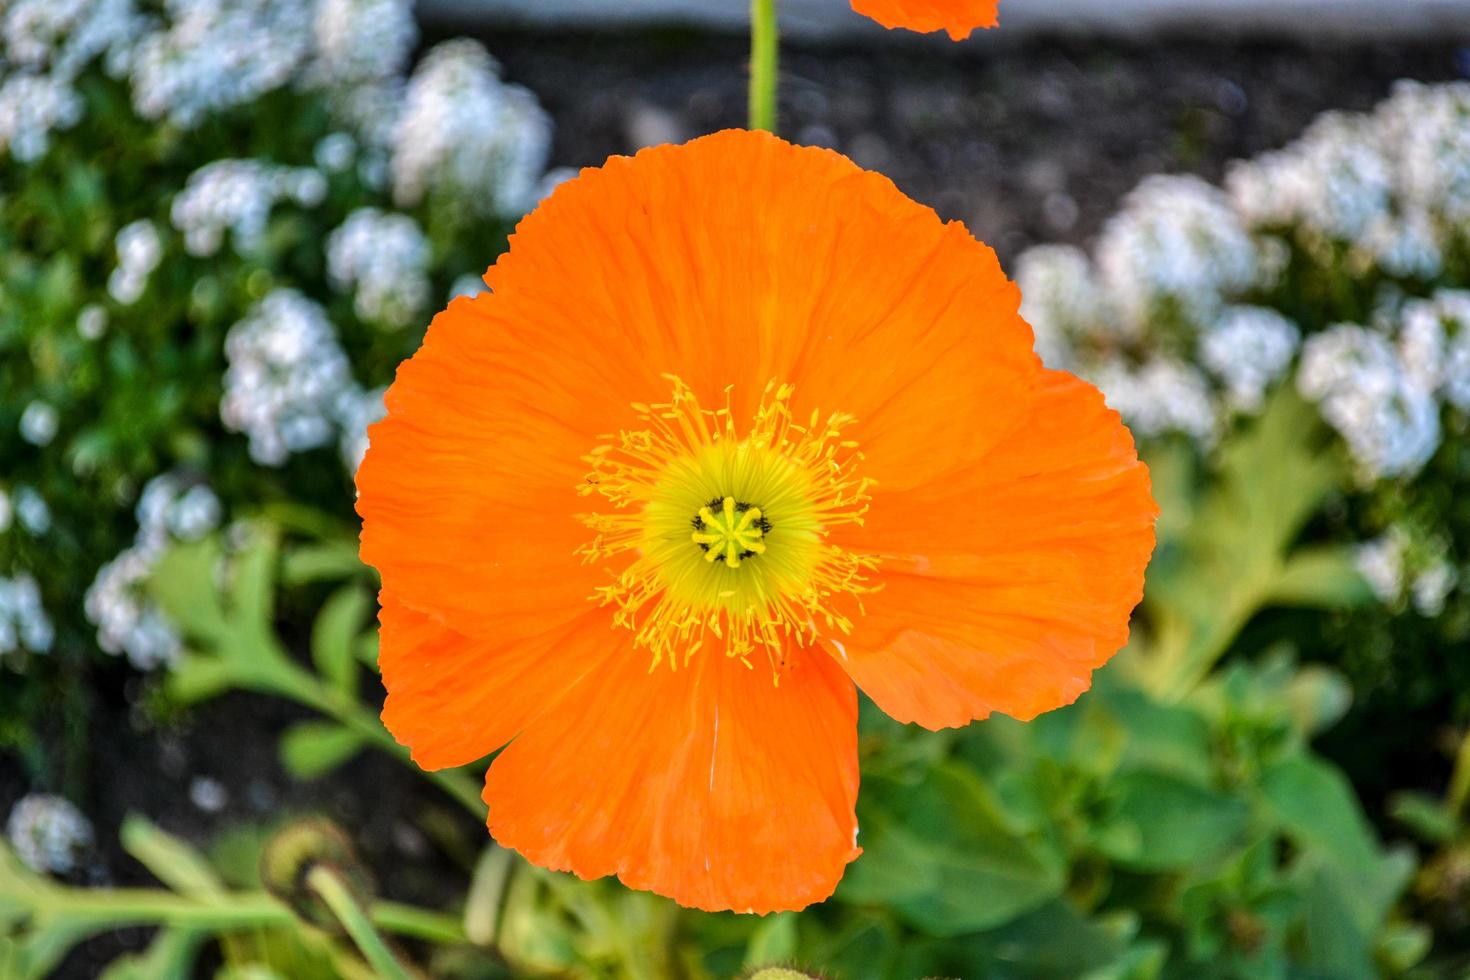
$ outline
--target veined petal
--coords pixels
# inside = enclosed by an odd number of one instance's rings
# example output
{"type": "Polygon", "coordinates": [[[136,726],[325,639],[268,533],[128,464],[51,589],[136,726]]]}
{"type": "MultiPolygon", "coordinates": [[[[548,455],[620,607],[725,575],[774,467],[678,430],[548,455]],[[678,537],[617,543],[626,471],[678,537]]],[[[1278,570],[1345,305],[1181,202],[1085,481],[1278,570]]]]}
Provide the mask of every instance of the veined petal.
{"type": "Polygon", "coordinates": [[[1090,685],[1090,674],[1127,642],[1129,612],[1141,598],[1144,571],[1153,548],[1155,514],[1146,467],[1138,460],[1131,436],[1093,387],[1063,372],[1048,371],[1031,405],[1031,416],[975,466],[951,478],[896,495],[875,492],[866,527],[842,533],[882,557],[881,591],[869,599],[867,611],[851,638],[839,641],[838,660],[864,691],[892,717],[934,728],[959,726],[997,711],[1025,719],[1070,702],[1090,685]]]}
{"type": "Polygon", "coordinates": [[[857,857],[855,803],[858,785],[855,688],[838,667],[821,651],[800,651],[775,686],[770,672],[719,656],[695,657],[685,669],[648,671],[647,660],[627,645],[552,711],[535,722],[493,762],[485,788],[491,834],[536,864],[590,878],[616,874],[626,885],[671,897],[682,905],[703,909],[765,912],[801,908],[831,895],[847,863],[857,857]]]}

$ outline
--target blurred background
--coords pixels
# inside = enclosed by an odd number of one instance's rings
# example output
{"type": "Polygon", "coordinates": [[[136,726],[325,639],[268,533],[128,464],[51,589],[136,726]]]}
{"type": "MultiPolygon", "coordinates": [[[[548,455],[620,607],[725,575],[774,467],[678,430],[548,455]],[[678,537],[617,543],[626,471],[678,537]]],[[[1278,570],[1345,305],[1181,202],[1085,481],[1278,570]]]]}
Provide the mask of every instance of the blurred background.
{"type": "Polygon", "coordinates": [[[476,768],[426,777],[378,726],[373,575],[357,562],[352,477],[391,374],[450,296],[475,291],[515,222],[561,179],[608,156],[745,122],[744,4],[682,0],[90,0],[0,0],[0,858],[0,977],[290,979],[388,976],[371,939],[409,976],[728,977],[776,963],[837,977],[1337,978],[1470,976],[1470,138],[1470,0],[1210,0],[1005,0],[1001,29],[962,44],[879,29],[836,0],[786,0],[779,129],[790,140],[836,148],[993,245],[1022,290],[1043,358],[1098,383],[1139,436],[1163,508],[1159,545],[1129,645],[1077,703],[1024,726],[1001,717],[941,735],[908,729],[863,706],[862,857],[827,904],[763,919],[682,911],[663,899],[538,871],[485,840],[476,768]],[[330,855],[363,921],[301,893],[299,854],[330,855]]]}

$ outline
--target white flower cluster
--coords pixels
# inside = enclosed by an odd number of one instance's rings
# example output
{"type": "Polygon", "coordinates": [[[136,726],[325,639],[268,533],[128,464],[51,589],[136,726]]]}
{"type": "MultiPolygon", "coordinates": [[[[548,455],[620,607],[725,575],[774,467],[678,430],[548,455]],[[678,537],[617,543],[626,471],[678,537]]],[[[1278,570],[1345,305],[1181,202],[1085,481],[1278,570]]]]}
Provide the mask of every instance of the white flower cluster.
{"type": "Polygon", "coordinates": [[[7,148],[20,163],[37,159],[49,149],[50,133],[74,126],[80,119],[84,104],[72,85],[76,75],[97,56],[105,54],[108,71],[117,74],[126,69],[131,53],[131,45],[144,26],[132,0],[11,0],[0,7],[0,31],[4,31],[0,52],[0,151],[7,148]]]}
{"type": "Polygon", "coordinates": [[[1431,298],[1411,300],[1404,304],[1400,317],[1399,350],[1407,372],[1428,391],[1441,395],[1445,401],[1463,412],[1470,413],[1470,290],[1439,290],[1431,298]]]}
{"type": "Polygon", "coordinates": [[[1415,548],[1409,534],[1399,527],[1392,527],[1384,534],[1357,547],[1356,566],[1378,599],[1386,605],[1395,605],[1407,598],[1419,615],[1435,617],[1443,612],[1448,598],[1458,583],[1458,573],[1438,548],[1415,548]]]}
{"type": "Polygon", "coordinates": [[[50,794],[32,793],[22,798],[12,809],[7,822],[7,837],[18,859],[36,873],[66,874],[74,871],[93,842],[93,830],[89,821],[74,805],[64,798],[50,794]]]}
{"type": "Polygon", "coordinates": [[[0,151],[7,148],[18,162],[30,162],[44,155],[50,144],[50,134],[54,131],[71,127],[81,119],[83,103],[68,81],[49,75],[15,74],[0,84],[0,151]]]}
{"type": "Polygon", "coordinates": [[[1252,414],[1261,407],[1267,389],[1287,373],[1300,344],[1300,332],[1296,325],[1276,311],[1259,307],[1233,306],[1227,308],[1215,322],[1205,329],[1199,341],[1200,362],[1222,382],[1233,407],[1252,414]]]}
{"type": "Polygon", "coordinates": [[[1098,272],[1127,336],[1141,336],[1158,317],[1177,317],[1194,326],[1203,325],[1218,313],[1224,296],[1241,292],[1256,284],[1259,271],[1256,244],[1221,192],[1195,177],[1155,175],[1146,179],[1126,198],[1123,209],[1106,223],[1097,245],[1098,272]]]}
{"type": "Polygon", "coordinates": [[[48,653],[54,638],[53,625],[42,605],[39,587],[30,575],[22,573],[11,577],[0,577],[0,657],[22,649],[38,654],[48,653]]]}
{"type": "Polygon", "coordinates": [[[293,453],[326,445],[336,434],[334,410],[343,391],[354,387],[349,364],[338,342],[335,329],[320,306],[292,289],[277,289],[253,307],[247,316],[230,329],[225,344],[227,364],[220,413],[226,428],[248,435],[250,456],[262,465],[279,466],[293,453]]]}
{"type": "Polygon", "coordinates": [[[1103,360],[1085,376],[1103,392],[1108,403],[1128,420],[1136,434],[1147,437],[1172,432],[1182,432],[1205,444],[1211,443],[1215,435],[1216,419],[1207,379],[1192,365],[1165,357],[1156,357],[1135,370],[1120,359],[1103,360]]]}
{"type": "Polygon", "coordinates": [[[171,622],[146,594],[146,585],[156,563],[170,542],[197,540],[217,527],[221,519],[221,504],[210,486],[171,472],[153,478],[143,489],[136,508],[138,529],[134,544],[100,569],[84,599],[84,612],[96,628],[98,645],[107,653],[125,655],[137,669],[148,670],[175,662],[181,650],[181,639],[171,622]]]}
{"type": "Polygon", "coordinates": [[[117,265],[109,277],[108,292],[120,305],[131,305],[141,297],[146,288],[149,277],[162,259],[162,240],[156,227],[150,220],[142,219],[133,222],[120,229],[115,238],[117,265]]]}
{"type": "Polygon", "coordinates": [[[402,206],[414,205],[435,190],[449,193],[464,206],[489,214],[517,216],[534,205],[538,186],[544,172],[551,139],[551,122],[530,91],[501,81],[498,65],[478,42],[462,39],[439,44],[420,62],[410,78],[395,135],[391,171],[395,200],[402,206]]]}
{"type": "Polygon", "coordinates": [[[220,413],[226,428],[246,434],[252,458],[263,465],[280,466],[294,453],[321,447],[336,439],[348,471],[354,474],[366,450],[366,428],[385,414],[382,389],[363,391],[352,378],[349,363],[338,342],[334,328],[322,307],[291,289],[279,289],[265,297],[246,318],[232,327],[226,339],[227,367],[220,413]]]}
{"type": "Polygon", "coordinates": [[[1301,328],[1276,312],[1246,303],[1274,286],[1296,247],[1330,274],[1363,275],[1375,269],[1391,278],[1435,275],[1451,241],[1470,242],[1470,82],[1431,86],[1403,82],[1372,114],[1325,114],[1295,144],[1231,166],[1224,194],[1191,177],[1151,177],[1142,182],[1101,232],[1092,256],[1069,246],[1040,246],[1022,254],[1015,269],[1023,294],[1022,313],[1034,327],[1038,352],[1049,365],[1071,369],[1096,382],[1141,435],[1179,430],[1208,445],[1218,418],[1229,412],[1256,413],[1271,388],[1297,370],[1296,385],[1339,431],[1366,479],[1413,476],[1441,444],[1440,402],[1470,413],[1470,293],[1445,292],[1396,304],[1371,328],[1345,324],[1303,340],[1301,328]]]}
{"type": "Polygon", "coordinates": [[[1427,389],[1412,377],[1390,341],[1375,330],[1352,324],[1339,324],[1309,338],[1303,347],[1296,385],[1304,396],[1318,403],[1324,419],[1340,433],[1368,479],[1414,475],[1434,453],[1440,442],[1439,406],[1427,389]]]}
{"type": "Polygon", "coordinates": [[[1226,183],[1237,210],[1253,228],[1293,229],[1310,247],[1334,244],[1347,247],[1350,269],[1375,265],[1394,276],[1431,278],[1441,270],[1445,248],[1470,218],[1470,82],[1430,85],[1401,81],[1391,97],[1370,114],[1327,113],[1296,142],[1276,152],[1233,165],[1226,183]]]}
{"type": "Polygon", "coordinates": [[[315,56],[312,73],[320,82],[336,88],[383,82],[401,75],[419,37],[410,0],[319,0],[314,20],[315,56]]]}
{"type": "Polygon", "coordinates": [[[327,187],[325,178],[315,169],[273,166],[253,160],[219,160],[202,167],[190,176],[184,188],[173,199],[170,215],[173,226],[184,234],[186,250],[192,255],[204,257],[216,254],[223,245],[226,232],[233,233],[236,248],[247,254],[258,249],[262,243],[271,209],[280,201],[291,200],[304,207],[316,207],[324,199],[327,187]]]}
{"type": "Polygon", "coordinates": [[[132,79],[134,108],[146,119],[167,119],[186,128],[196,125],[206,114],[249,102],[291,81],[310,53],[312,41],[312,6],[309,0],[165,0],[168,27],[144,36],[135,50],[132,79]]]}
{"type": "Polygon", "coordinates": [[[428,302],[431,287],[428,277],[430,254],[429,242],[410,216],[361,207],[352,213],[329,237],[326,251],[329,277],[338,290],[353,292],[355,312],[362,320],[392,328],[405,327],[419,316],[428,302]]]}

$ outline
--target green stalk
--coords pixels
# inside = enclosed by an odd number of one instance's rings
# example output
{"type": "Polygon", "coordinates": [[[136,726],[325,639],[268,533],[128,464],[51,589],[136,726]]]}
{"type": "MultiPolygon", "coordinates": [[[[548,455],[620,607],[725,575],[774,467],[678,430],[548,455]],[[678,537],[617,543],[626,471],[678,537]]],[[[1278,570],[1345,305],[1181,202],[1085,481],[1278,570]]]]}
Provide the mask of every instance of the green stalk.
{"type": "Polygon", "coordinates": [[[776,99],[778,76],[779,35],[776,12],[776,0],[751,0],[751,42],[749,99],[749,127],[753,130],[776,131],[776,99]]]}
{"type": "Polygon", "coordinates": [[[1459,746],[1446,796],[1446,805],[1452,815],[1458,819],[1463,815],[1470,792],[1470,731],[1467,731],[1459,746]]]}
{"type": "Polygon", "coordinates": [[[318,864],[307,874],[306,883],[325,903],[349,935],[377,976],[386,980],[411,980],[410,976],[379,934],[365,910],[361,907],[337,872],[323,864],[318,864]]]}

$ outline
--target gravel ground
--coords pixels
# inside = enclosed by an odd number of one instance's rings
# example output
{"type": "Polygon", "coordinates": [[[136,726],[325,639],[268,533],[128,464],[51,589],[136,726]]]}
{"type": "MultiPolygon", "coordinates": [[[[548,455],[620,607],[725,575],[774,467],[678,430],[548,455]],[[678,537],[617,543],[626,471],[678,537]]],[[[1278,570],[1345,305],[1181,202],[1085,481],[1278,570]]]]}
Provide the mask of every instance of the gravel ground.
{"type": "MultiPolygon", "coordinates": [[[[966,224],[1009,262],[1026,246],[1044,241],[1088,242],[1127,191],[1147,173],[1180,170],[1218,179],[1227,161],[1283,144],[1323,110],[1371,108],[1399,77],[1438,80],[1457,76],[1466,59],[1450,45],[1304,47],[1187,43],[1143,47],[1031,41],[1012,47],[938,49],[913,47],[788,49],[783,63],[781,131],[799,142],[831,146],[892,177],[911,196],[966,224]]],[[[172,832],[202,844],[234,824],[309,811],[326,813],[349,826],[392,897],[428,903],[451,900],[462,878],[455,869],[479,843],[481,830],[430,787],[394,762],[367,755],[331,778],[307,785],[292,782],[275,759],[275,738],[299,713],[288,707],[248,695],[232,695],[160,727],[148,719],[145,685],[117,664],[99,664],[76,684],[92,700],[94,773],[80,800],[98,827],[101,848],[80,881],[138,883],[148,878],[115,844],[115,829],[127,812],[140,812],[172,832]]],[[[633,36],[497,33],[485,38],[511,78],[533,89],[557,121],[554,164],[581,167],[650,143],[677,140],[743,122],[745,48],[738,40],[665,32],[633,36]]],[[[107,959],[146,940],[147,931],[133,930],[92,941],[69,959],[58,978],[93,977],[107,959]]],[[[0,771],[2,813],[24,788],[0,771]]]]}

